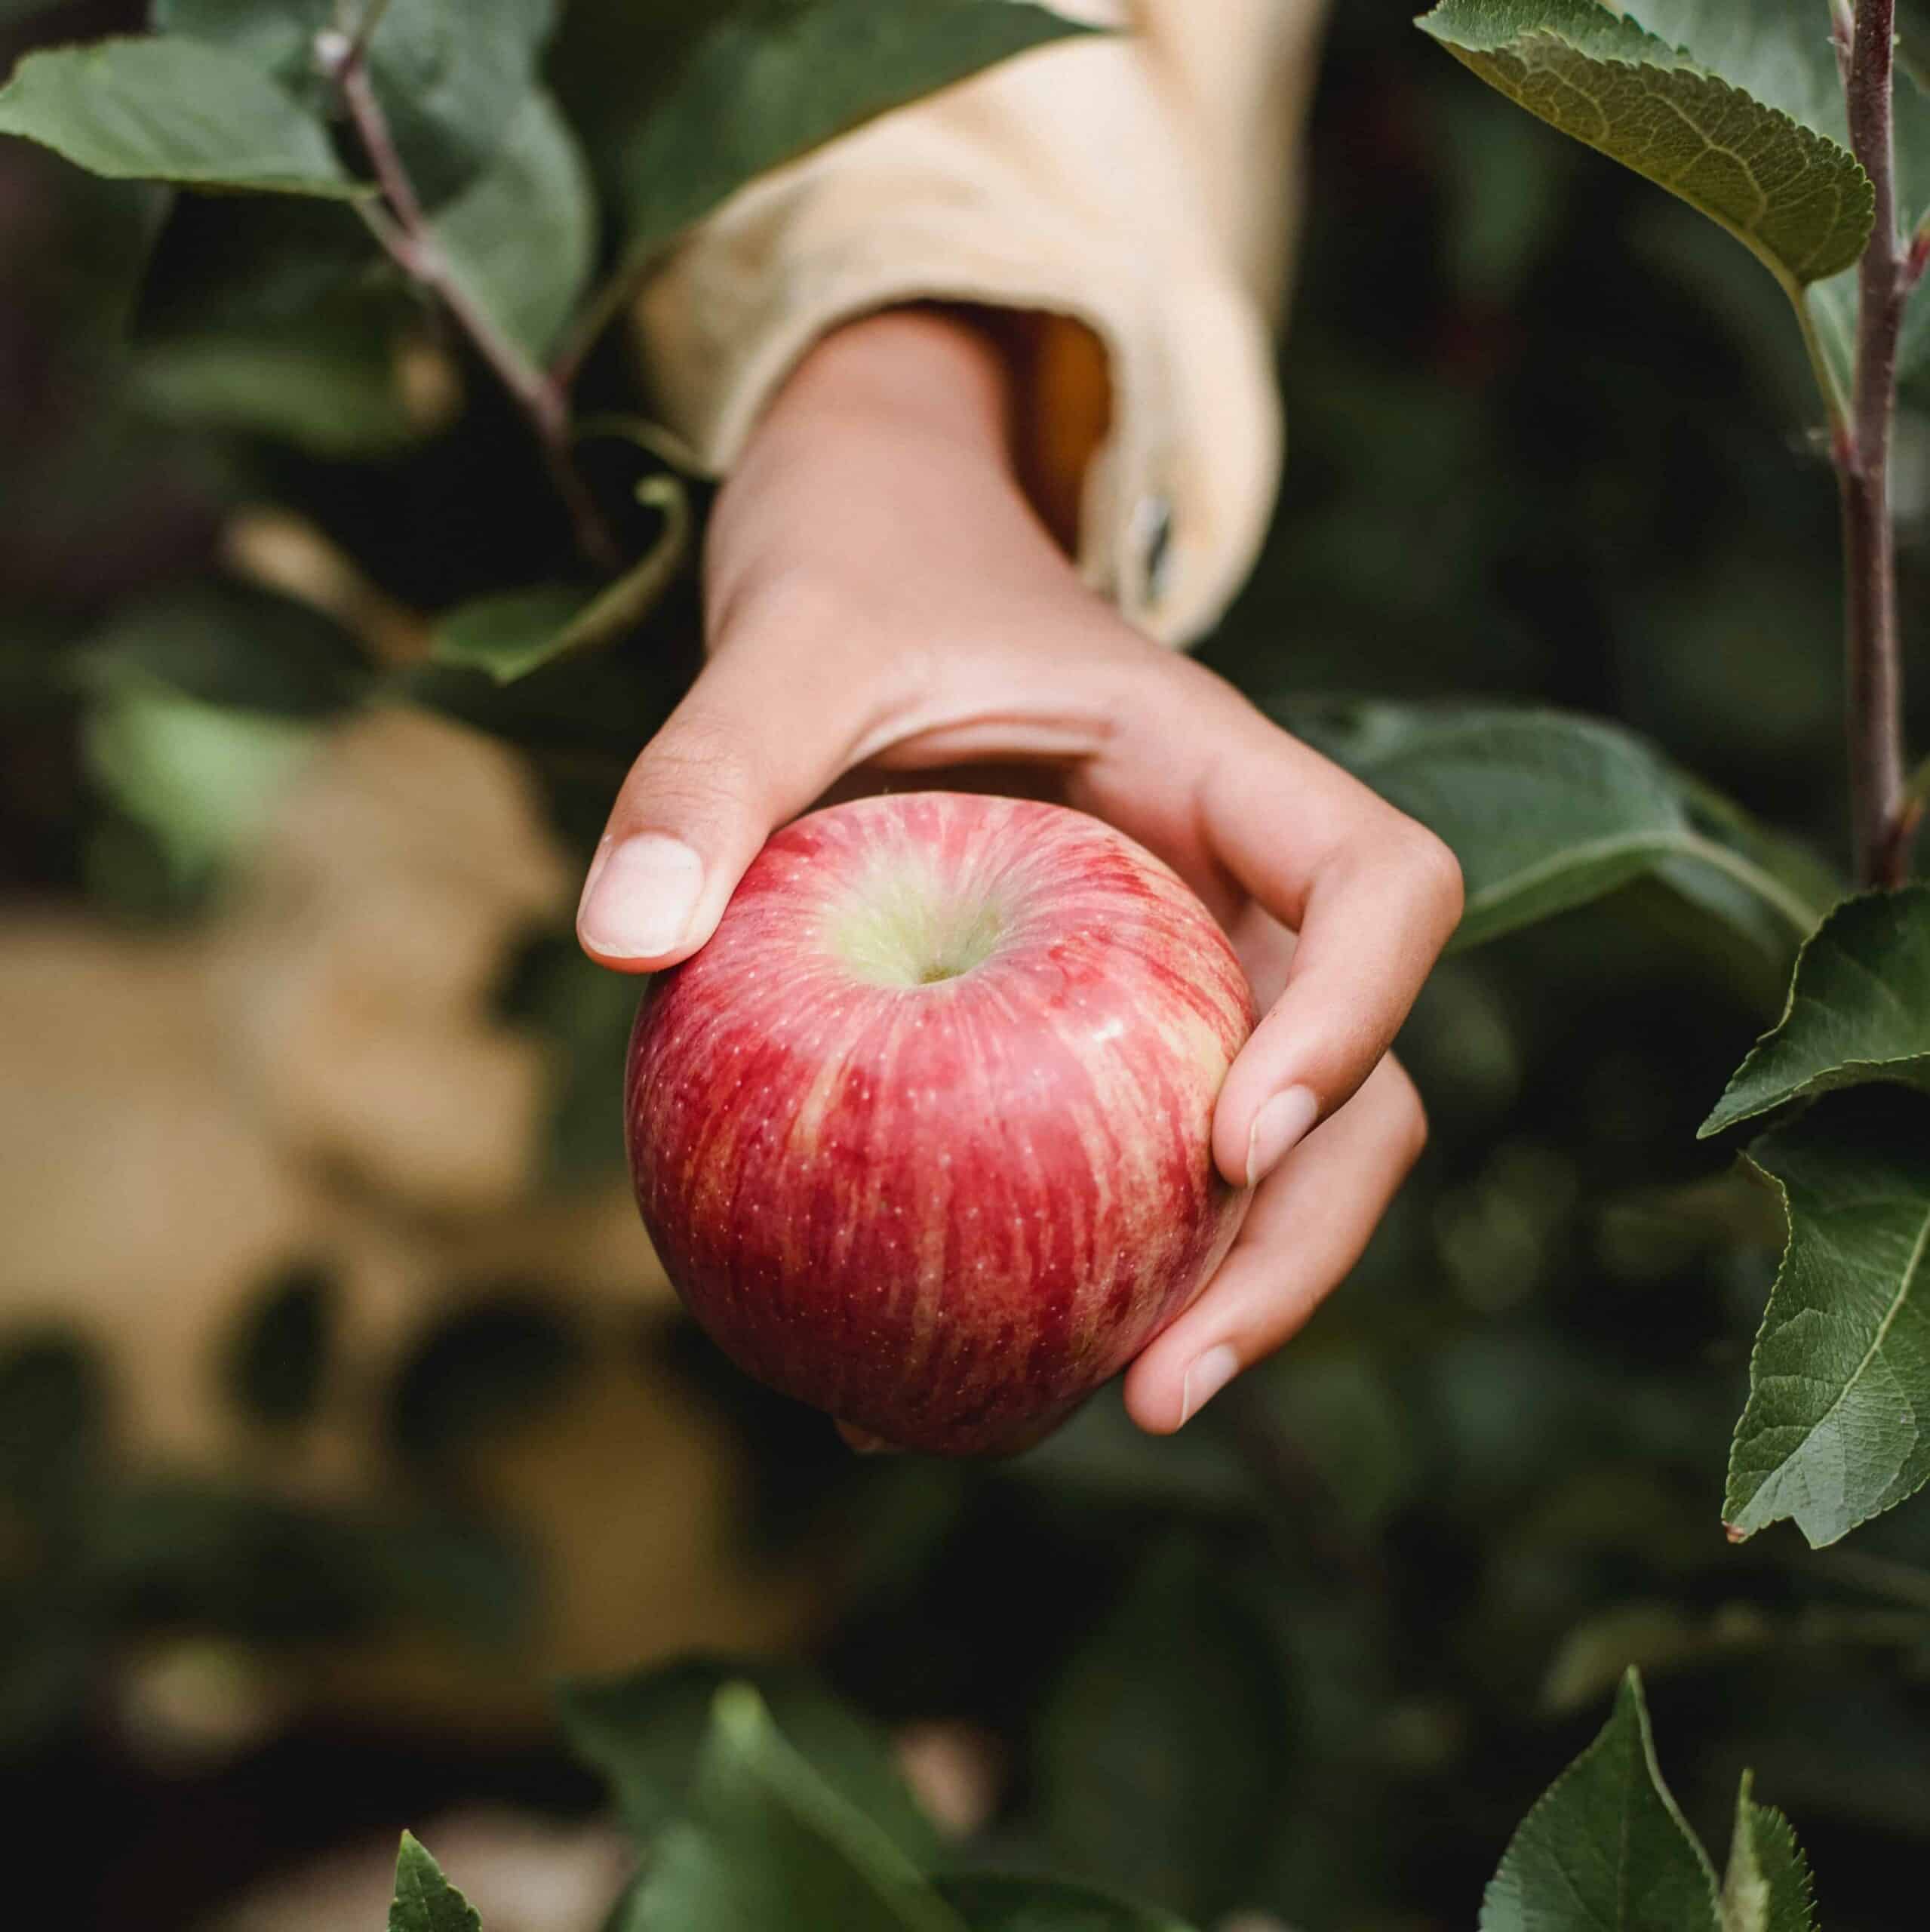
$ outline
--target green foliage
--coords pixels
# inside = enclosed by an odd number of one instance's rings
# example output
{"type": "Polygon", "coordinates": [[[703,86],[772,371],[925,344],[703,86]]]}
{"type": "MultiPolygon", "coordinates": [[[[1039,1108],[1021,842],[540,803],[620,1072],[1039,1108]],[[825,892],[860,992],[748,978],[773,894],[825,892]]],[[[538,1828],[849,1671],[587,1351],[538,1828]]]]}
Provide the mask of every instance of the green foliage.
{"type": "Polygon", "coordinates": [[[290,1269],[268,1283],[256,1302],[245,1310],[224,1352],[223,1381],[230,1400],[249,1418],[271,1427],[285,1428],[311,1420],[318,1410],[327,1377],[335,1312],[335,1287],[324,1272],[304,1264],[290,1269]]]}
{"type": "Polygon", "coordinates": [[[663,43],[656,60],[640,53],[631,8],[592,4],[566,30],[562,52],[595,100],[589,111],[604,133],[604,153],[620,212],[625,251],[633,260],[647,260],[748,180],[889,110],[1031,48],[1087,30],[1030,0],[802,0],[802,4],[773,5],[770,0],[731,0],[721,7],[671,8],[653,30],[663,43]]]}
{"type": "Polygon", "coordinates": [[[137,397],[148,410],[172,423],[276,438],[321,457],[337,459],[392,454],[419,441],[426,425],[400,379],[402,352],[423,340],[426,318],[420,306],[379,262],[370,237],[352,211],[337,204],[223,195],[181,194],[149,254],[134,327],[132,376],[137,397]]]}
{"type": "Polygon", "coordinates": [[[198,591],[125,612],[68,656],[67,675],[91,704],[83,742],[90,766],[104,792],[154,838],[179,891],[189,895],[208,883],[260,832],[293,777],[315,749],[317,724],[355,703],[370,688],[366,667],[338,630],[306,608],[263,594],[226,587],[198,591]]]}
{"type": "MultiPolygon", "coordinates": [[[[1766,263],[1799,308],[1826,392],[1846,396],[1853,382],[1858,291],[1855,264],[1870,230],[1871,185],[1851,152],[1843,91],[1828,30],[1818,30],[1814,0],[1649,0],[1612,12],[1594,0],[1446,0],[1419,23],[1474,71],[1532,112],[1667,188],[1741,239],[1766,263]]],[[[1907,71],[1898,75],[1895,106],[1899,223],[1906,235],[1930,214],[1930,97],[1907,71]]],[[[1930,305],[1918,289],[1907,318],[1901,365],[1907,377],[1930,354],[1930,305]]]]}
{"type": "Polygon", "coordinates": [[[388,1932],[480,1932],[480,1918],[461,1893],[447,1881],[435,1859],[410,1832],[403,1832],[396,1863],[395,1891],[388,1918],[388,1932]]]}
{"type": "Polygon", "coordinates": [[[1827,875],[1800,851],[1763,832],[1628,731],[1597,721],[1520,707],[1448,703],[1409,708],[1382,703],[1297,701],[1274,707],[1283,722],[1446,840],[1462,864],[1467,906],[1455,943],[1466,948],[1588,902],[1640,878],[1652,877],[1781,959],[1812,928],[1826,902],[1827,875]]]}
{"type": "Polygon", "coordinates": [[[470,299],[504,335],[534,360],[540,361],[554,346],[595,269],[598,217],[587,168],[574,134],[550,94],[537,88],[526,94],[503,134],[502,143],[473,180],[434,219],[433,231],[470,299]]]}
{"type": "Polygon", "coordinates": [[[1631,1672],[1618,1693],[1613,1715],[1597,1738],[1550,1789],[1517,1831],[1484,1898],[1480,1924],[1486,1932],[1716,1932],[1718,1907],[1714,1873],[1661,1777],[1640,1681],[1631,1672]]]}
{"type": "Polygon", "coordinates": [[[653,1837],[689,1803],[704,1740],[719,1694],[730,1684],[748,1684],[756,1693],[767,1715],[844,1804],[864,1814],[905,1858],[922,1866],[936,1860],[939,1844],[932,1826],[904,1785],[883,1737],[826,1692],[810,1672],[793,1666],[753,1666],[696,1657],[674,1666],[604,1680],[580,1680],[562,1684],[556,1694],[564,1728],[576,1751],[610,1780],[628,1829],[641,1842],[653,1837]]]}
{"type": "Polygon", "coordinates": [[[1930,885],[1917,884],[1892,893],[1864,895],[1837,907],[1805,943],[1797,960],[1786,1009],[1778,1024],[1752,1049],[1700,1132],[1710,1136],[1802,1097],[1875,1081],[1892,1081],[1930,1091],[1930,885]]]}
{"type": "Polygon", "coordinates": [[[640,626],[664,596],[686,559],[690,521],[687,496],[678,478],[666,473],[647,478],[635,492],[639,503],[661,511],[665,521],[656,542],[641,560],[601,591],[589,592],[548,584],[481,597],[446,614],[437,628],[430,649],[432,662],[452,668],[482,671],[499,685],[512,685],[535,671],[578,652],[613,643],[640,626]]]}
{"type": "Polygon", "coordinates": [[[333,0],[156,0],[155,26],[167,35],[228,48],[320,110],[327,100],[328,84],[315,56],[317,35],[378,20],[367,45],[370,78],[418,192],[431,206],[463,189],[490,162],[505,141],[535,80],[539,59],[553,26],[556,0],[358,0],[344,8],[333,0]]]}
{"type": "Polygon", "coordinates": [[[1753,1800],[1751,1775],[1745,1772],[1740,1786],[1730,1855],[1721,1896],[1721,1932],[1817,1932],[1809,1869],[1789,1821],[1781,1812],[1753,1800]]]}
{"type": "Polygon", "coordinates": [[[128,38],[29,55],[0,92],[0,134],[23,136],[48,146],[101,176],[325,196],[349,196],[360,191],[336,157],[324,125],[244,57],[220,48],[168,39],[128,38]]]}
{"type": "Polygon", "coordinates": [[[1156,1553],[1066,1674],[1041,1717],[1035,1773],[1041,1829],[1059,1865],[1086,1876],[1166,1901],[1203,1918],[1237,1904],[1280,1786],[1292,1720],[1280,1660],[1267,1631],[1198,1548],[1178,1543],[1156,1553]]]}
{"type": "Polygon", "coordinates": [[[972,1932],[1190,1932],[1183,1921],[1162,1911],[1114,1898],[1084,1887],[1060,1881],[973,1873],[936,1881],[936,1890],[972,1932]]]}
{"type": "MultiPolygon", "coordinates": [[[[1532,112],[1677,194],[1741,238],[1793,291],[1847,268],[1859,257],[1870,229],[1873,194],[1868,178],[1848,149],[1708,63],[1698,42],[1686,52],[1593,0],[1446,0],[1420,24],[1472,70],[1532,112]]],[[[1761,42],[1746,35],[1741,44],[1753,53],[1761,42]]]]}
{"type": "Polygon", "coordinates": [[[717,1692],[687,1814],[661,1833],[624,1918],[624,1932],[740,1932],[742,1927],[786,1924],[839,1928],[839,1932],[963,1932],[962,1924],[887,1834],[822,1780],[779,1734],[763,1701],[748,1684],[732,1684],[717,1692]]]}
{"type": "Polygon", "coordinates": [[[1930,1476],[1930,1436],[1920,1425],[1930,1383],[1930,1098],[1873,1085],[1824,1099],[1750,1148],[1748,1158],[1781,1194],[1789,1239],[1752,1358],[1750,1400],[1735,1431],[1724,1509],[1732,1537],[1744,1537],[1790,1517],[1814,1546],[1827,1544],[1918,1490],[1930,1476]]]}

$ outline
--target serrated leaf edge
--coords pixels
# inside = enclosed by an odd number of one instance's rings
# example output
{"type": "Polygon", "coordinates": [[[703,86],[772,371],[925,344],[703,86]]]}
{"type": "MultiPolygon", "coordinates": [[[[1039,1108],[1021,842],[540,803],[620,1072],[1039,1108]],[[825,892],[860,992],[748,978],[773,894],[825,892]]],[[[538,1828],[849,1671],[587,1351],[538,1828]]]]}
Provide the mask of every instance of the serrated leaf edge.
{"type": "MultiPolygon", "coordinates": [[[[1725,1087],[1723,1094],[1697,1131],[1698,1140],[1707,1139],[1744,1122],[1759,1118],[1819,1090],[1809,1082],[1752,1108],[1724,1116],[1724,1103],[1774,1038],[1787,1026],[1794,1013],[1805,960],[1836,916],[1852,906],[1921,892],[1930,893],[1930,887],[1919,882],[1896,890],[1878,890],[1849,895],[1830,908],[1799,947],[1782,1012],[1773,1025],[1758,1036],[1725,1087]]],[[[1874,1060],[1846,1060],[1838,1063],[1839,1070],[1869,1069],[1863,1081],[1840,1083],[1850,1086],[1882,1079],[1880,1069],[1910,1063],[1923,1056],[1910,1054],[1874,1060]]]]}
{"type": "MultiPolygon", "coordinates": [[[[1775,1189],[1784,1217],[1786,1233],[1769,1301],[1751,1349],[1749,1381],[1750,1392],[1732,1433],[1723,1503],[1723,1528],[1731,1543],[1740,1543],[1779,1521],[1796,1521],[1792,1512],[1744,1524],[1747,1506],[1792,1459],[1787,1456],[1755,1484],[1745,1503],[1738,1501],[1736,1457],[1756,1386],[1758,1364],[1769,1333],[1769,1311],[1783,1281],[1796,1237],[1788,1185],[1757,1156],[1757,1149],[1773,1136],[1764,1135],[1741,1156],[1748,1167],[1775,1189]]],[[[1904,1284],[1893,1299],[1871,1345],[1827,1412],[1833,1414],[1851,1386],[1864,1374],[1910,1293],[1930,1251],[1930,1211],[1927,1211],[1904,1277],[1904,1284]]],[[[1845,1524],[1833,1535],[1818,1543],[1798,1524],[1812,1549],[1830,1546],[1892,1506],[1880,1503],[1845,1524]]],[[[1805,1443],[1815,1433],[1813,1426],[1805,1435],[1805,1443]]]]}
{"type": "Polygon", "coordinates": [[[1699,64],[1685,50],[1675,48],[1626,15],[1620,17],[1647,43],[1673,57],[1666,64],[1630,54],[1592,51],[1581,46],[1557,28],[1537,28],[1478,49],[1466,48],[1428,25],[1441,10],[1439,7],[1415,23],[1491,87],[1495,85],[1470,57],[1504,52],[1534,39],[1553,40],[1581,60],[1638,71],[1646,67],[1661,72],[1687,73],[1774,118],[1818,155],[1827,152],[1836,168],[1846,162],[1853,175],[1866,220],[1863,239],[1853,254],[1828,266],[1793,272],[1744,230],[1719,214],[1692,202],[1598,143],[1564,127],[1557,131],[1684,202],[1735,238],[1762,263],[1795,303],[1810,285],[1851,268],[1862,256],[1875,216],[1875,186],[1852,151],[1789,113],[1699,64]]]}
{"type": "Polygon", "coordinates": [[[1486,1932],[1495,1893],[1516,1847],[1538,1818],[1555,1802],[1570,1783],[1611,1740],[1621,1718],[1625,1700],[1633,1709],[1644,1764],[1652,1787],[1694,1854],[1708,1885],[1710,1913],[1709,1932],[1723,1932],[1719,1916],[1719,1886],[1711,1860],[1680,1809],[1663,1776],[1655,1749],[1652,1727],[1639,1671],[1631,1665],[1624,1674],[1610,1715],[1590,1744],[1560,1773],[1532,1806],[1512,1835],[1495,1875],[1485,1889],[1477,1932],[1486,1932]]]}

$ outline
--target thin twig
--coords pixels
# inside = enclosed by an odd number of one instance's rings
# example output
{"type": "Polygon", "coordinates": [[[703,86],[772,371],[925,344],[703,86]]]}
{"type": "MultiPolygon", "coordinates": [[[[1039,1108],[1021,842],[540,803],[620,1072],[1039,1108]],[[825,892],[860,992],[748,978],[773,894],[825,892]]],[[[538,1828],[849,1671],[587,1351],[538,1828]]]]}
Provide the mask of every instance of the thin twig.
{"type": "MultiPolygon", "coordinates": [[[[368,0],[353,31],[346,60],[349,65],[359,67],[365,60],[368,45],[389,8],[390,0],[368,0]]],[[[1836,0],[1836,5],[1843,5],[1846,0],[1836,0]]]]}
{"type": "Polygon", "coordinates": [[[1895,412],[1898,353],[1910,266],[1898,235],[1894,158],[1893,104],[1895,0],[1858,0],[1846,88],[1851,144],[1874,187],[1874,225],[1861,269],[1857,370],[1851,421],[1836,445],[1845,545],[1849,737],[1857,871],[1864,884],[1881,887],[1901,884],[1904,872],[1901,675],[1894,534],[1889,495],[1891,436],[1895,412]]]}
{"type": "Polygon", "coordinates": [[[426,217],[370,79],[365,60],[368,22],[355,41],[333,32],[317,37],[317,54],[335,83],[364,150],[386,208],[366,201],[356,204],[366,223],[387,253],[412,280],[432,292],[521,408],[534,431],[551,474],[571,516],[579,548],[592,561],[613,570],[621,554],[573,459],[567,392],[505,334],[456,272],[426,217]]]}

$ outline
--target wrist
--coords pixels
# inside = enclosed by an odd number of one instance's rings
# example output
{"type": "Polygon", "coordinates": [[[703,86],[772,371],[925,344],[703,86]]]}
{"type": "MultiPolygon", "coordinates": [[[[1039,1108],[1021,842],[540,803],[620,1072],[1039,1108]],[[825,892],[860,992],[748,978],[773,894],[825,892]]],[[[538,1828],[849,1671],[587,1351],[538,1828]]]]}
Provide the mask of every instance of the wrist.
{"type": "Polygon", "coordinates": [[[961,457],[979,458],[1018,485],[1011,445],[1014,375],[1000,331],[972,312],[923,305],[884,310],[847,322],[819,340],[798,364],[772,405],[764,427],[776,435],[802,424],[819,426],[844,436],[865,434],[941,440],[961,457]]]}

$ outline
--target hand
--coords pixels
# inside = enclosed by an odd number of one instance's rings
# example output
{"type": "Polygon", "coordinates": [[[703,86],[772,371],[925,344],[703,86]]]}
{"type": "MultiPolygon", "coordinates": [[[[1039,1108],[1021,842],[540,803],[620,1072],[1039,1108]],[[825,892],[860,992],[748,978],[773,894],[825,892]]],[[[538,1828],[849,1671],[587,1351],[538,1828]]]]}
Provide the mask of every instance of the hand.
{"type": "Polygon", "coordinates": [[[1176,1430],[1234,1376],[1282,1345],[1351,1268],[1425,1140],[1424,1112],[1388,1047],[1461,909],[1456,862],[1439,840],[1275,726],[1212,673],[1145,639],[1083,584],[1025,500],[1007,453],[1005,368],[988,339],[965,321],[897,311],[849,326],[820,343],[785,386],[717,502],[707,554],[708,664],[696,685],[631,770],[590,870],[578,921],[582,943],[602,964],[635,972],[674,964],[702,946],[764,839],[849,774],[992,764],[1052,782],[1064,801],[1109,821],[1172,863],[1227,928],[1265,1014],[1228,1076],[1214,1115],[1213,1157],[1228,1181],[1258,1189],[1238,1241],[1212,1281],[1132,1365],[1124,1392],[1134,1420],[1154,1433],[1176,1430]]]}

